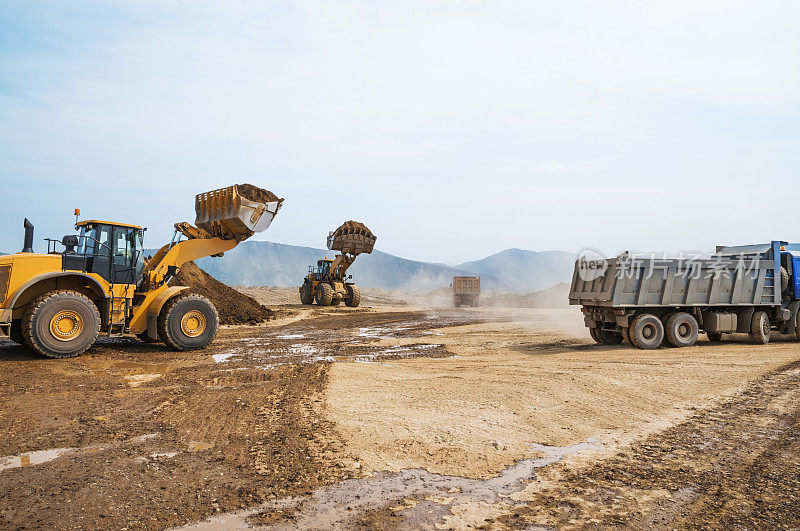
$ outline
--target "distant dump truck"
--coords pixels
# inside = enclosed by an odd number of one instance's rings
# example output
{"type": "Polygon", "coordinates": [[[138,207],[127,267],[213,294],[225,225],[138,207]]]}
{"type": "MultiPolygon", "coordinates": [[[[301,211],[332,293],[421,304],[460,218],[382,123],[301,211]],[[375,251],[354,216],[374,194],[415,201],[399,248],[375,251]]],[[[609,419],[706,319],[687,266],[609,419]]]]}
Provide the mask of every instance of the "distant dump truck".
{"type": "Polygon", "coordinates": [[[691,346],[697,341],[700,331],[705,332],[711,342],[719,342],[726,333],[748,333],[756,343],[764,344],[769,341],[771,331],[794,335],[800,340],[800,244],[775,241],[768,244],[731,247],[717,247],[715,254],[705,258],[641,258],[625,253],[613,259],[593,260],[579,259],[576,263],[569,296],[570,304],[582,306],[585,322],[593,339],[599,343],[614,345],[627,341],[640,349],[656,349],[665,341],[675,347],[691,346]]]}
{"type": "Polygon", "coordinates": [[[476,277],[454,276],[452,282],[453,298],[455,307],[468,306],[477,307],[480,293],[480,278],[476,277]]]}

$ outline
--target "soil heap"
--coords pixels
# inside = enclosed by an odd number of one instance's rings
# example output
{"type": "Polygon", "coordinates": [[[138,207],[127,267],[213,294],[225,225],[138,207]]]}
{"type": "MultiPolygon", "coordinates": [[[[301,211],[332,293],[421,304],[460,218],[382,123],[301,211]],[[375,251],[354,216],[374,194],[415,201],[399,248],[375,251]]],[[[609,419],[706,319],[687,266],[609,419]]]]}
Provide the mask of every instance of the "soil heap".
{"type": "Polygon", "coordinates": [[[191,291],[204,296],[211,300],[216,307],[219,314],[220,324],[256,324],[275,317],[273,311],[260,304],[254,299],[220,282],[200,268],[193,262],[187,262],[180,269],[179,273],[170,281],[170,285],[188,286],[191,291]]]}
{"type": "Polygon", "coordinates": [[[237,187],[239,195],[251,201],[263,203],[283,201],[274,194],[266,189],[260,188],[250,184],[239,184],[237,187]]]}

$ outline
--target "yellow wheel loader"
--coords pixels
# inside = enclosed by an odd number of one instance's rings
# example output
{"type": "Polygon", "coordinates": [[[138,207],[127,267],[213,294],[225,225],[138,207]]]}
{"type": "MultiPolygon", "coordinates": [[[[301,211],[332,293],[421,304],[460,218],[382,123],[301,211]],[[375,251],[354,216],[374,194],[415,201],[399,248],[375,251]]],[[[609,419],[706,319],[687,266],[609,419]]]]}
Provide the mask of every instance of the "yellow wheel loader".
{"type": "Polygon", "coordinates": [[[176,224],[172,242],[164,246],[148,261],[142,257],[144,228],[136,225],[94,220],[76,222],[77,235],[68,235],[59,240],[47,239],[48,254],[33,253],[33,225],[25,219],[25,245],[20,253],[0,257],[0,337],[5,336],[47,357],[64,358],[78,355],[90,348],[100,334],[107,336],[135,335],[146,341],[163,341],[174,350],[202,349],[214,339],[218,328],[218,313],[211,301],[199,295],[186,292],[187,287],[170,287],[168,282],[186,262],[210,255],[220,256],[257,232],[265,230],[280,209],[283,201],[267,191],[250,185],[235,185],[195,196],[196,226],[185,223],[176,224]]]}
{"type": "Polygon", "coordinates": [[[351,307],[358,307],[361,301],[361,291],[352,281],[352,275],[346,275],[347,270],[359,254],[372,252],[377,239],[367,227],[361,223],[353,221],[347,221],[334,232],[329,233],[327,244],[328,250],[342,251],[332,259],[318,260],[316,268],[309,265],[309,272],[299,290],[302,304],[309,305],[316,301],[319,306],[337,306],[342,302],[351,307]]]}

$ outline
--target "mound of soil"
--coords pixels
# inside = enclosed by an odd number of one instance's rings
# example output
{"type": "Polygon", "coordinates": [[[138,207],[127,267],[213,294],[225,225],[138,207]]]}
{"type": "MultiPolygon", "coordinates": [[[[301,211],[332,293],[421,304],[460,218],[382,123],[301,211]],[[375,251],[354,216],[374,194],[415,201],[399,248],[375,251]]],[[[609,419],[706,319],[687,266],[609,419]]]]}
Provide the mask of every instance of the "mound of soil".
{"type": "Polygon", "coordinates": [[[256,202],[265,203],[281,201],[276,195],[266,189],[260,188],[250,184],[239,184],[237,187],[239,194],[246,199],[256,202]]]}
{"type": "Polygon", "coordinates": [[[260,304],[254,299],[220,282],[204,271],[193,262],[187,262],[180,269],[179,273],[170,281],[170,285],[187,286],[194,292],[204,296],[211,300],[218,310],[220,320],[220,324],[256,324],[275,317],[275,313],[271,310],[260,304]]]}

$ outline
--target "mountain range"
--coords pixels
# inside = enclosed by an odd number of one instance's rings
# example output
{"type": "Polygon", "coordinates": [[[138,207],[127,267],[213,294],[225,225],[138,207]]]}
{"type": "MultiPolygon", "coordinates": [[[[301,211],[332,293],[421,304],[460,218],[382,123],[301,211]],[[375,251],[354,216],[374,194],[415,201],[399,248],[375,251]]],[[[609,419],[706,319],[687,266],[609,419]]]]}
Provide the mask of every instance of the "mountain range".
{"type": "MultiPolygon", "coordinates": [[[[348,271],[359,285],[389,290],[428,291],[451,285],[453,275],[469,276],[478,275],[482,280],[482,289],[524,293],[545,289],[561,282],[570,282],[576,258],[574,254],[562,251],[537,252],[518,249],[509,249],[480,260],[468,262],[454,266],[409,260],[376,250],[370,255],[360,255],[348,271]]],[[[217,279],[229,285],[290,287],[300,285],[310,266],[326,256],[332,258],[335,253],[325,249],[295,246],[264,241],[243,242],[220,258],[208,257],[197,260],[197,264],[217,279]]]]}

